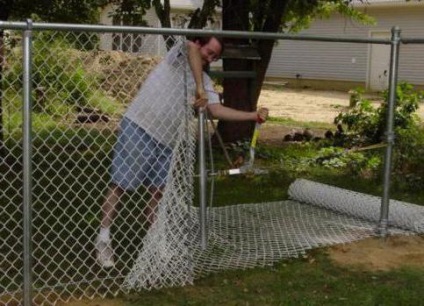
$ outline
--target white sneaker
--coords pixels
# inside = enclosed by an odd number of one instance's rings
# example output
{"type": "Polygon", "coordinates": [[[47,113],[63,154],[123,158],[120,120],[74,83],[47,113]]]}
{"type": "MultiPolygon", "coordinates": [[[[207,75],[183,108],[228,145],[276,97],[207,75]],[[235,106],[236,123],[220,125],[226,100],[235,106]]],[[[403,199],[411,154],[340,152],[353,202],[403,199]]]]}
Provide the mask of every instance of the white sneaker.
{"type": "Polygon", "coordinates": [[[114,252],[112,246],[111,240],[101,240],[98,236],[95,243],[96,253],[96,257],[99,264],[104,268],[109,268],[114,267],[115,264],[114,259],[114,252]]]}

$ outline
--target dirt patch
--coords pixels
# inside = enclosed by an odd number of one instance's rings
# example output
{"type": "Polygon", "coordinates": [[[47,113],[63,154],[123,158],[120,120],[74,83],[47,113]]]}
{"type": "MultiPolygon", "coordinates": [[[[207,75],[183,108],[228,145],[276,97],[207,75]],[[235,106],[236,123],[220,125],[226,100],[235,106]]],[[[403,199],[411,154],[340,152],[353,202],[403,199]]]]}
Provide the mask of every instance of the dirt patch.
{"type": "Polygon", "coordinates": [[[339,265],[354,267],[374,271],[385,271],[402,267],[416,267],[424,269],[424,236],[390,236],[386,239],[380,238],[371,238],[348,244],[339,245],[329,248],[328,253],[331,259],[339,265]]]}
{"type": "Polygon", "coordinates": [[[321,122],[332,123],[337,114],[343,110],[347,110],[349,103],[349,95],[347,92],[335,91],[301,90],[286,88],[282,88],[277,90],[269,89],[263,89],[258,102],[260,106],[268,107],[270,111],[270,116],[277,117],[290,118],[297,121],[314,122],[321,122]]]}
{"type": "Polygon", "coordinates": [[[91,75],[102,79],[102,88],[111,96],[115,98],[122,103],[126,104],[130,103],[147,77],[152,69],[160,62],[161,58],[156,56],[154,57],[146,57],[145,55],[124,53],[120,51],[100,51],[96,52],[80,52],[76,55],[83,60],[85,70],[90,72],[91,75]]]}
{"type": "MultiPolygon", "coordinates": [[[[349,105],[349,95],[347,92],[333,91],[301,90],[287,88],[269,89],[262,89],[258,105],[269,109],[271,117],[286,118],[301,122],[319,122],[332,124],[335,118],[340,112],[348,109],[349,105]]],[[[275,145],[282,144],[285,135],[297,132],[302,133],[304,128],[301,126],[283,126],[278,124],[266,123],[262,127],[258,141],[259,142],[275,145]]],[[[314,136],[322,137],[326,130],[313,129],[314,136]]]]}
{"type": "MultiPolygon", "coordinates": [[[[330,91],[307,89],[294,89],[281,87],[277,89],[272,89],[266,88],[262,89],[258,105],[269,108],[271,117],[277,117],[290,118],[297,121],[314,122],[320,122],[333,123],[335,117],[342,111],[348,110],[349,106],[350,96],[348,92],[340,91],[330,91]]],[[[372,100],[375,107],[378,107],[382,101],[377,95],[365,95],[368,99],[372,100]]],[[[424,108],[421,104],[417,112],[420,118],[424,118],[424,108]]]]}
{"type": "MultiPolygon", "coordinates": [[[[348,92],[340,91],[330,91],[307,89],[295,89],[279,86],[274,89],[267,87],[263,88],[257,105],[268,108],[272,117],[287,118],[302,122],[320,122],[333,124],[335,118],[340,112],[349,110],[350,96],[348,92]]],[[[302,127],[284,127],[280,125],[275,125],[268,123],[263,126],[258,142],[265,141],[274,144],[280,144],[284,136],[294,130],[302,131],[302,127]]],[[[370,95],[366,97],[373,101],[375,107],[378,107],[382,102],[377,95],[370,95]]],[[[417,112],[418,116],[424,120],[424,106],[421,105],[417,112]]],[[[318,137],[326,131],[314,130],[318,137]]]]}

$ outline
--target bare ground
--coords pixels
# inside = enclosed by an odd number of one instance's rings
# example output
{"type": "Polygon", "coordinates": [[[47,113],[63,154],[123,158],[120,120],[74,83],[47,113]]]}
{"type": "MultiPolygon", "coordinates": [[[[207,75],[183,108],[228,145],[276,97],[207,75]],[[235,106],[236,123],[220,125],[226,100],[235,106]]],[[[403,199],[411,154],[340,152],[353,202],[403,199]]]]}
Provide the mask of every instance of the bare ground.
{"type": "MultiPolygon", "coordinates": [[[[324,122],[329,124],[333,124],[334,118],[342,111],[348,110],[350,97],[348,92],[336,91],[329,91],[306,89],[281,88],[277,90],[267,89],[263,89],[259,101],[259,106],[266,107],[270,110],[270,116],[274,117],[287,118],[297,121],[312,122],[324,122]]],[[[269,123],[264,126],[261,132],[260,141],[265,141],[275,144],[281,143],[283,137],[293,129],[292,127],[287,128],[280,125],[274,125],[269,123]]],[[[377,107],[382,101],[375,96],[368,96],[377,107]]],[[[420,107],[417,113],[424,120],[424,107],[420,107]]],[[[321,131],[314,131],[319,134],[321,131]]]]}
{"type": "MultiPolygon", "coordinates": [[[[258,105],[269,108],[271,117],[281,117],[293,119],[297,121],[314,122],[321,122],[332,123],[335,117],[339,112],[347,110],[349,106],[349,101],[350,97],[348,92],[338,91],[329,91],[306,89],[301,89],[283,88],[278,90],[266,89],[262,89],[258,105]]],[[[377,107],[382,101],[378,96],[370,95],[366,97],[374,102],[377,107]]],[[[424,119],[424,108],[420,107],[417,114],[424,119]]]]}
{"type": "Polygon", "coordinates": [[[371,238],[362,240],[354,243],[339,245],[329,248],[328,253],[333,261],[337,264],[350,267],[375,271],[386,271],[401,267],[415,267],[424,269],[424,236],[390,236],[386,239],[382,238],[371,238]]]}
{"type": "MultiPolygon", "coordinates": [[[[332,91],[302,90],[286,88],[281,88],[277,90],[269,89],[263,89],[259,100],[258,105],[269,109],[271,117],[290,119],[301,122],[322,122],[332,124],[337,114],[348,109],[349,103],[349,96],[348,92],[332,91]]],[[[290,126],[290,127],[277,124],[268,123],[263,126],[258,142],[276,145],[281,144],[284,136],[293,132],[302,132],[302,127],[290,126]]],[[[316,129],[312,132],[317,136],[322,136],[326,130],[318,130],[316,129]]]]}
{"type": "Polygon", "coordinates": [[[333,91],[301,90],[286,88],[277,90],[263,89],[259,101],[259,105],[270,109],[270,116],[275,117],[279,117],[290,118],[297,121],[322,122],[332,123],[336,115],[342,110],[346,110],[349,105],[349,96],[347,92],[333,91]]]}

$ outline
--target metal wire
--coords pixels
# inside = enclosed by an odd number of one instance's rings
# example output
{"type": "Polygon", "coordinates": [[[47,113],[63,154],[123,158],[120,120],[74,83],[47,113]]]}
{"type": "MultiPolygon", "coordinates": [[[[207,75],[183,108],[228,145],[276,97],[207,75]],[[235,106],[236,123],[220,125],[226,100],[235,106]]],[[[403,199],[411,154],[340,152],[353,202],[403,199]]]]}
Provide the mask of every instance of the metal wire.
{"type": "MultiPolygon", "coordinates": [[[[180,243],[177,248],[168,242],[176,232],[198,244],[198,232],[197,207],[187,213],[190,232],[183,232],[178,221],[166,230],[158,228],[160,235],[146,234],[147,222],[143,210],[149,199],[149,189],[141,187],[135,191],[125,193],[120,200],[124,203],[112,227],[116,264],[112,270],[105,270],[96,263],[94,244],[100,224],[101,208],[110,178],[112,148],[120,131],[119,122],[129,109],[128,105],[137,95],[141,84],[148,82],[147,76],[166,53],[166,43],[159,34],[186,35],[214,35],[218,36],[363,43],[392,44],[389,40],[323,37],[290,36],[281,34],[163,29],[137,27],[74,25],[0,21],[0,28],[9,30],[11,36],[3,43],[5,48],[2,84],[2,104],[8,111],[4,113],[4,141],[6,152],[1,165],[1,222],[0,247],[3,256],[0,263],[0,301],[10,305],[40,301],[51,304],[76,298],[115,295],[121,292],[123,282],[135,265],[138,255],[144,255],[142,245],[150,246],[151,269],[159,267],[156,273],[168,273],[179,267],[162,262],[173,263],[168,254],[178,254],[193,259],[180,267],[182,272],[158,285],[162,286],[193,282],[194,277],[217,270],[266,264],[288,256],[296,256],[308,248],[344,241],[375,234],[368,224],[364,236],[357,233],[358,228],[363,228],[363,221],[342,229],[342,234],[323,216],[328,212],[301,210],[305,205],[292,201],[280,203],[264,203],[211,209],[208,222],[211,228],[208,238],[212,247],[203,252],[194,248],[193,253],[182,251],[185,242],[179,236],[172,238],[180,243]],[[125,48],[136,52],[112,51],[101,51],[100,42],[112,48],[121,48],[126,43],[123,32],[142,42],[135,51],[132,45],[125,48]],[[252,252],[258,256],[239,261],[238,257],[248,253],[242,241],[261,241],[259,237],[268,237],[252,252]],[[321,235],[321,227],[330,228],[325,237],[321,235]],[[160,252],[163,245],[170,246],[168,252],[160,252]],[[249,224],[259,231],[246,231],[249,224]],[[221,250],[225,250],[229,256],[218,256],[221,250]],[[313,227],[307,226],[304,220],[311,220],[313,227]],[[299,239],[293,239],[292,233],[301,235],[299,239]],[[308,228],[316,233],[306,235],[308,228]],[[349,238],[335,239],[341,235],[349,238]],[[32,77],[27,73],[31,67],[32,77]],[[289,219],[276,217],[283,215],[289,219]]],[[[194,196],[191,181],[193,151],[186,152],[183,136],[174,164],[182,163],[173,180],[179,182],[174,189],[178,203],[187,205],[194,196]]],[[[160,123],[162,141],[173,140],[173,126],[158,119],[156,109],[149,107],[145,113],[149,120],[160,123]]],[[[151,85],[153,91],[162,93],[165,80],[156,79],[151,85]]],[[[158,278],[146,273],[151,287],[157,284],[158,278]]],[[[423,43],[420,39],[399,39],[405,43],[423,43]]],[[[185,96],[182,92],[176,91],[169,98],[176,99],[185,96]]],[[[186,210],[179,210],[182,216],[187,217],[186,210]]],[[[175,202],[170,201],[166,207],[174,207],[175,202]]]]}

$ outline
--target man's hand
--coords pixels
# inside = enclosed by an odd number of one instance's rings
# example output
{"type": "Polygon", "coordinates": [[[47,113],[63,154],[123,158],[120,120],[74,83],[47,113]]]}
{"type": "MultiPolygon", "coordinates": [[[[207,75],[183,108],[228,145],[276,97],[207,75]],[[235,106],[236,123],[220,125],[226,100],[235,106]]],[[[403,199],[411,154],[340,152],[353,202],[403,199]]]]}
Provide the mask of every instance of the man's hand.
{"type": "Polygon", "coordinates": [[[268,117],[269,111],[267,108],[259,108],[257,111],[257,121],[258,123],[262,123],[266,121],[268,117]]]}
{"type": "Polygon", "coordinates": [[[198,90],[196,90],[196,92],[194,104],[193,104],[195,108],[206,107],[208,102],[208,96],[206,92],[202,89],[198,90]]]}

